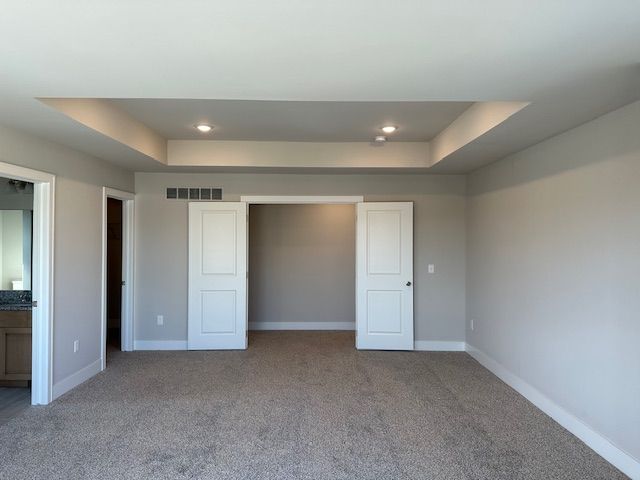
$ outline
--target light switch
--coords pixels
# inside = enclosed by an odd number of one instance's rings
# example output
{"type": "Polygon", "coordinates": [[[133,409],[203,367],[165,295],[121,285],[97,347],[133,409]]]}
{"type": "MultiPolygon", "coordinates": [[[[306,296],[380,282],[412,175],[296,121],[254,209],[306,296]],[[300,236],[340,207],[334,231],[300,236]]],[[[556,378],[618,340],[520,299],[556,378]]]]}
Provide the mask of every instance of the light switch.
{"type": "Polygon", "coordinates": [[[431,274],[435,273],[435,265],[433,264],[429,264],[428,267],[428,273],[431,274]]]}
{"type": "Polygon", "coordinates": [[[164,318],[163,315],[157,315],[157,324],[158,326],[162,326],[164,322],[164,318]]]}

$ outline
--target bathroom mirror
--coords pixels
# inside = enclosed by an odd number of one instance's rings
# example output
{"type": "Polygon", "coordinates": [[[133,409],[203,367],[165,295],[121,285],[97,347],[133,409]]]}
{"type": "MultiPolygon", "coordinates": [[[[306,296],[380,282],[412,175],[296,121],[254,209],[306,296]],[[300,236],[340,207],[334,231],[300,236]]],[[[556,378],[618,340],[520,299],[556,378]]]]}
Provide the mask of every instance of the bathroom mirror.
{"type": "Polygon", "coordinates": [[[31,290],[31,268],[32,246],[32,210],[0,210],[0,290],[31,290]]]}

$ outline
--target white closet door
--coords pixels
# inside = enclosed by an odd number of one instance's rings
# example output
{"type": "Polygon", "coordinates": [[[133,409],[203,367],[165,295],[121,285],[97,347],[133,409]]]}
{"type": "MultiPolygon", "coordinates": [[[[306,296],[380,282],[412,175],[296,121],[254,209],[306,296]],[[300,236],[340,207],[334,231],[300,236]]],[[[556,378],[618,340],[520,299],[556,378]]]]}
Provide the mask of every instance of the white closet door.
{"type": "Polygon", "coordinates": [[[358,349],[401,350],[414,350],[413,286],[413,202],[394,202],[392,203],[358,203],[357,208],[357,255],[356,264],[357,273],[356,328],[357,332],[356,345],[358,349]]]}
{"type": "Polygon", "coordinates": [[[243,202],[196,202],[189,204],[189,275],[188,298],[188,349],[193,350],[220,349],[247,349],[247,204],[243,202]]]}

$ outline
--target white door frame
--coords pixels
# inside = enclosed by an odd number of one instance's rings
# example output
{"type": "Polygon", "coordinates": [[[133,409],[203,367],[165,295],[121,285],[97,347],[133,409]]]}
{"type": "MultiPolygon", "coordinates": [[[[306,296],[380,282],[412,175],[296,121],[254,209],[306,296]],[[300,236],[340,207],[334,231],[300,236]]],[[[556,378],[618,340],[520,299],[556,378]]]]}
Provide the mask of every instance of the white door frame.
{"type": "Polygon", "coordinates": [[[122,291],[121,320],[121,350],[126,351],[133,351],[134,343],[134,310],[133,306],[134,298],[134,242],[135,226],[134,222],[135,200],[135,194],[103,186],[102,223],[102,284],[101,307],[101,371],[106,368],[107,311],[107,204],[108,198],[121,200],[123,205],[122,230],[122,273],[124,284],[122,291]]]}
{"type": "Polygon", "coordinates": [[[6,163],[0,161],[0,176],[34,183],[33,225],[32,290],[32,298],[36,307],[32,309],[32,378],[31,401],[32,405],[46,405],[52,401],[53,389],[53,354],[54,248],[55,175],[6,163]]]}
{"type": "Polygon", "coordinates": [[[364,196],[241,196],[241,201],[249,204],[356,204],[364,201],[364,196]]]}

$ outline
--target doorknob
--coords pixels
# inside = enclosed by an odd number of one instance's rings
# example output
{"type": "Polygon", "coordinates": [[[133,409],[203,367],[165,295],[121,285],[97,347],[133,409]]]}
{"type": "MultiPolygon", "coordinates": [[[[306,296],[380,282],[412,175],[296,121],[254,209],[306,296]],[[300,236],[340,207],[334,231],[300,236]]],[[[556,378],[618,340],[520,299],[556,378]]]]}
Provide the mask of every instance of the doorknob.
{"type": "Polygon", "coordinates": [[[411,280],[410,282],[409,280],[406,284],[406,286],[411,286],[412,284],[411,280]]]}

